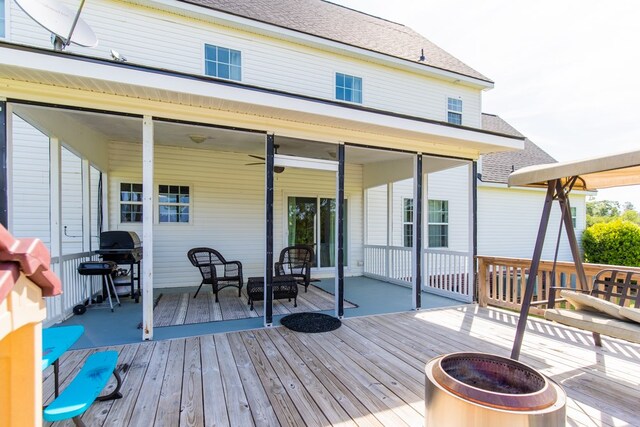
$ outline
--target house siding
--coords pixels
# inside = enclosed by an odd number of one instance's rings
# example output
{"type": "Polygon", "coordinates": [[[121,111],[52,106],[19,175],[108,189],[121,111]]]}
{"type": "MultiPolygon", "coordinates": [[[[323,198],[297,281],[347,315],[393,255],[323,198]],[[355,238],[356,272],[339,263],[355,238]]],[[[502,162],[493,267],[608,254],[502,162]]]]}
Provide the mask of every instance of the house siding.
{"type": "MultiPolygon", "coordinates": [[[[361,77],[363,84],[363,106],[442,121],[447,121],[447,97],[463,99],[462,125],[481,128],[481,90],[343,55],[218,24],[171,13],[124,2],[96,0],[86,4],[82,16],[98,35],[99,45],[95,48],[87,48],[71,45],[66,50],[92,56],[110,58],[110,49],[114,49],[127,58],[129,62],[193,74],[204,74],[204,43],[212,44],[242,51],[242,83],[330,100],[335,100],[335,73],[340,72],[361,77]]],[[[15,3],[11,2],[11,26],[9,38],[12,42],[50,48],[50,34],[30,19],[15,3]]],[[[75,3],[68,6],[76,9],[75,3]]]]}
{"type": "MultiPolygon", "coordinates": [[[[168,287],[194,285],[200,282],[200,275],[187,260],[186,254],[189,249],[200,246],[212,247],[220,251],[227,260],[241,260],[245,278],[264,275],[264,167],[244,165],[251,160],[246,154],[164,146],[156,146],[154,160],[154,180],[156,184],[187,185],[191,187],[191,224],[154,223],[154,287],[168,287]]],[[[274,251],[276,255],[286,245],[285,204],[287,195],[335,197],[335,173],[288,169],[283,174],[276,174],[274,194],[274,251]]],[[[140,144],[113,142],[109,146],[110,160],[109,183],[110,229],[134,231],[141,235],[142,223],[121,223],[119,216],[119,183],[124,182],[141,183],[142,164],[140,144]]],[[[345,193],[348,200],[349,266],[345,275],[361,275],[363,232],[362,175],[360,166],[348,165],[346,169],[345,193]]],[[[334,276],[332,268],[327,275],[334,276]]]]}
{"type": "MultiPolygon", "coordinates": [[[[524,189],[501,187],[491,187],[480,185],[478,189],[478,251],[478,255],[524,258],[530,259],[533,253],[540,220],[545,194],[543,190],[524,189]]],[[[560,211],[556,202],[554,203],[547,231],[547,235],[541,259],[553,260],[560,220],[560,211]]],[[[576,207],[577,221],[575,230],[577,239],[581,242],[582,233],[586,226],[586,197],[582,194],[571,194],[570,199],[571,206],[576,207]]],[[[564,233],[563,232],[557,260],[568,261],[572,260],[571,251],[564,233]]]]}

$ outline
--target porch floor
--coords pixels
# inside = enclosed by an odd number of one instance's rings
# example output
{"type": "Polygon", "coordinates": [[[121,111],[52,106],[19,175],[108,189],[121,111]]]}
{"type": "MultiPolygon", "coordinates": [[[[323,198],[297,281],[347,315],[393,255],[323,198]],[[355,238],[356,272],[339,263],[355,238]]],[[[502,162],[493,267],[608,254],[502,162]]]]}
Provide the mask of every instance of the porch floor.
{"type": "MultiPolygon", "coordinates": [[[[87,425],[247,426],[256,425],[324,426],[329,425],[422,426],[424,409],[424,365],[433,356],[456,351],[483,351],[508,356],[514,335],[517,316],[510,312],[466,305],[451,308],[344,319],[344,326],[333,332],[320,334],[299,334],[280,327],[112,347],[120,352],[120,362],[132,364],[124,376],[123,399],[111,402],[96,402],[83,417],[87,425]]],[[[567,413],[569,426],[608,426],[639,425],[637,403],[640,399],[640,345],[603,337],[603,349],[594,347],[589,333],[537,319],[530,319],[520,359],[560,383],[568,394],[567,413]]],[[[67,381],[92,350],[68,352],[61,361],[61,375],[67,381]]],[[[44,399],[49,400],[54,390],[50,369],[45,372],[44,399]]]]}
{"type": "MultiPolygon", "coordinates": [[[[81,324],[85,327],[85,332],[72,349],[99,347],[140,342],[142,334],[138,327],[142,319],[142,305],[134,303],[131,298],[124,297],[121,307],[117,307],[113,313],[103,308],[90,308],[84,315],[71,317],[59,325],[81,324]]],[[[411,288],[405,287],[361,276],[345,278],[345,299],[357,305],[357,307],[345,309],[345,317],[350,317],[407,311],[411,310],[412,304],[411,288]]],[[[162,340],[216,333],[263,328],[263,317],[248,317],[240,319],[172,326],[154,328],[154,339],[162,340]]],[[[449,307],[459,305],[457,301],[436,295],[423,292],[422,303],[423,308],[449,307]]],[[[195,291],[198,287],[176,287],[154,289],[154,297],[164,294],[195,291]]],[[[334,292],[334,278],[322,280],[312,283],[330,293],[334,292]]],[[[235,288],[227,288],[221,292],[234,299],[238,299],[235,288]]],[[[274,325],[279,325],[279,320],[283,315],[274,314],[274,325]]],[[[333,310],[322,311],[328,314],[334,314],[333,310]]],[[[246,298],[241,300],[246,304],[246,298]]]]}

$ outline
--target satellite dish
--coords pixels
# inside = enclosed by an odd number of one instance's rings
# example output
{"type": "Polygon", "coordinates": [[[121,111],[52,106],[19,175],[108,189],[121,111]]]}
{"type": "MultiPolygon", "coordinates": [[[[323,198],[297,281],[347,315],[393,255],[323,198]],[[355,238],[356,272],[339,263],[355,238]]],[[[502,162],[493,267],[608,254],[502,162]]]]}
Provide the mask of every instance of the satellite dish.
{"type": "Polygon", "coordinates": [[[98,41],[93,31],[86,22],[80,18],[80,14],[84,5],[85,0],[82,1],[77,12],[75,13],[56,0],[15,0],[19,7],[31,18],[40,25],[52,33],[55,50],[62,50],[72,42],[78,45],[88,47],[93,47],[97,45],[98,41]]]}

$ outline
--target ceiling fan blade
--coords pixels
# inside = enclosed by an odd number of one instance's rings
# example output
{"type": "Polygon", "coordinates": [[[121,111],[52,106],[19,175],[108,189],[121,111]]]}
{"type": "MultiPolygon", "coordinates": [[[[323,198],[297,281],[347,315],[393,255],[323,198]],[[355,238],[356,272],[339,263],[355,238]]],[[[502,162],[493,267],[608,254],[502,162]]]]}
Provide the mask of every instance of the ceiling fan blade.
{"type": "Polygon", "coordinates": [[[258,162],[254,163],[249,163],[245,164],[245,166],[256,165],[263,165],[266,163],[262,162],[258,162]]]}
{"type": "Polygon", "coordinates": [[[265,161],[265,158],[263,157],[258,156],[254,155],[249,155],[251,154],[247,155],[250,157],[264,161],[265,161]]]}

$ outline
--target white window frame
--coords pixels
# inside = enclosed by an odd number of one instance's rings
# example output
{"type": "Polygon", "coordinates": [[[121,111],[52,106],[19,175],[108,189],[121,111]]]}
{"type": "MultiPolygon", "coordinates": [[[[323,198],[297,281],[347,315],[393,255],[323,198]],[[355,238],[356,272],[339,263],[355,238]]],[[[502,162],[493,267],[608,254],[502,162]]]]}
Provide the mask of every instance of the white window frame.
{"type": "Polygon", "coordinates": [[[404,197],[402,200],[401,212],[402,218],[402,243],[403,247],[413,247],[413,225],[414,211],[413,198],[408,198],[404,197]],[[411,201],[411,221],[406,221],[407,201],[411,201]],[[408,225],[411,232],[411,240],[410,245],[406,245],[406,240],[408,236],[406,232],[408,225]]]}
{"type": "Polygon", "coordinates": [[[154,197],[156,201],[156,206],[154,218],[154,223],[163,226],[183,226],[193,224],[193,204],[194,196],[193,185],[184,183],[173,184],[163,183],[156,183],[154,190],[154,197]],[[189,191],[189,203],[179,203],[160,202],[160,186],[188,187],[189,191]],[[160,205],[165,206],[187,206],[189,209],[189,222],[160,222],[160,205]]]}
{"type": "MultiPolygon", "coordinates": [[[[202,74],[209,77],[217,78],[225,80],[243,82],[243,59],[242,50],[233,48],[232,47],[222,46],[216,44],[204,42],[202,50],[202,74]],[[240,73],[240,78],[236,80],[236,79],[231,78],[231,71],[228,78],[206,74],[208,58],[207,60],[206,54],[207,46],[213,46],[211,47],[226,49],[230,51],[237,51],[240,55],[240,67],[239,65],[240,73]]],[[[235,67],[235,65],[231,65],[229,62],[229,67],[235,67]]],[[[216,58],[216,63],[220,62],[216,58]]]]}
{"type": "Polygon", "coordinates": [[[573,228],[576,229],[577,227],[577,207],[570,207],[571,221],[572,219],[573,228]]]}
{"type": "MultiPolygon", "coordinates": [[[[364,78],[357,76],[353,74],[348,74],[344,72],[338,71],[334,71],[333,78],[333,93],[334,99],[338,101],[350,103],[356,105],[364,105],[364,78]],[[338,73],[346,77],[350,77],[360,79],[360,101],[355,101],[337,98],[337,92],[338,86],[336,81],[338,73]]],[[[350,88],[351,92],[354,90],[350,88]]]]}
{"type": "Polygon", "coordinates": [[[143,203],[141,199],[139,202],[129,201],[123,201],[121,194],[122,190],[121,188],[122,184],[133,185],[139,185],[143,186],[141,182],[136,182],[136,180],[125,180],[117,182],[118,196],[118,213],[117,211],[118,219],[118,224],[142,224],[142,221],[122,221],[122,205],[124,204],[133,205],[137,205],[142,206],[143,203]]]}
{"type": "Polygon", "coordinates": [[[447,96],[447,108],[446,119],[447,123],[450,123],[456,125],[462,125],[463,119],[463,102],[462,98],[458,97],[453,97],[449,96],[448,98],[447,96]],[[450,114],[454,114],[458,115],[460,119],[460,123],[455,123],[449,120],[449,118],[450,114]],[[459,105],[460,109],[459,110],[450,108],[450,102],[452,101],[458,102],[461,104],[459,105]]]}
{"type": "Polygon", "coordinates": [[[427,202],[427,207],[426,211],[427,217],[427,247],[432,248],[448,248],[450,243],[449,218],[450,217],[449,200],[441,199],[429,199],[427,202]],[[430,222],[430,212],[429,206],[430,202],[446,202],[447,222],[430,222]],[[446,245],[440,246],[431,246],[431,238],[430,233],[431,225],[437,225],[439,226],[446,225],[447,235],[447,240],[446,245]]]}

